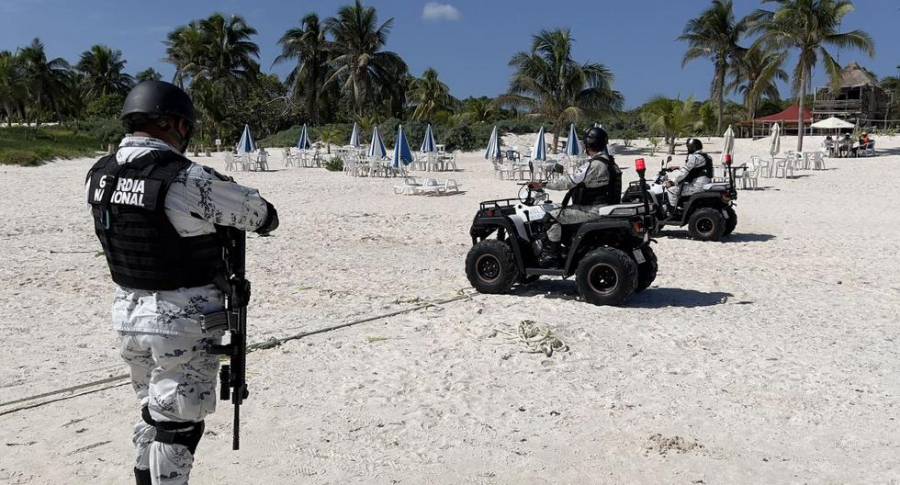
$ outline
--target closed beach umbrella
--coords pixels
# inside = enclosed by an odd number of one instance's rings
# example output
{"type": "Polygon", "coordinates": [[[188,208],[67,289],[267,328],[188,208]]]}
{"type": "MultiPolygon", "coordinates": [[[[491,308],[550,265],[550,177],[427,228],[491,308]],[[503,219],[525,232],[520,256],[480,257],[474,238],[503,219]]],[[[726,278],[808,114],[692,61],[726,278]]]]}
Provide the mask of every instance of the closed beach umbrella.
{"type": "Polygon", "coordinates": [[[722,155],[719,163],[724,163],[726,155],[731,155],[733,158],[734,150],[734,140],[735,136],[731,125],[729,125],[724,135],[722,155]]]}
{"type": "Polygon", "coordinates": [[[428,124],[426,130],[425,136],[421,145],[420,152],[427,153],[436,152],[437,150],[436,143],[431,124],[428,124]]]}
{"type": "Polygon", "coordinates": [[[395,168],[399,168],[402,166],[408,165],[414,161],[413,156],[407,139],[402,129],[402,125],[399,125],[393,155],[393,161],[392,166],[395,168]]]}
{"type": "Polygon", "coordinates": [[[386,148],[376,125],[373,129],[372,141],[369,148],[367,152],[367,156],[374,159],[382,160],[386,158],[387,156],[386,148]]]}
{"type": "Polygon", "coordinates": [[[777,122],[771,127],[770,147],[769,151],[770,155],[774,158],[780,151],[780,126],[777,122]]]}
{"type": "Polygon", "coordinates": [[[307,150],[311,148],[311,143],[309,138],[308,133],[307,125],[305,123],[302,128],[300,136],[297,143],[297,148],[301,150],[307,150]]]}
{"type": "Polygon", "coordinates": [[[567,141],[566,154],[570,156],[577,156],[582,154],[582,149],[579,142],[576,132],[574,123],[571,123],[569,133],[567,141]]]}
{"type": "Polygon", "coordinates": [[[532,159],[538,161],[546,161],[547,157],[546,149],[545,134],[545,130],[543,126],[539,130],[535,144],[532,150],[532,159]]]}
{"type": "Polygon", "coordinates": [[[252,153],[256,151],[256,146],[250,131],[249,127],[246,123],[240,139],[237,146],[237,150],[239,154],[247,154],[252,153]]]}
{"type": "Polygon", "coordinates": [[[349,145],[355,148],[359,148],[361,145],[359,128],[357,123],[354,123],[349,143],[349,145]]]}
{"type": "Polygon", "coordinates": [[[487,149],[485,153],[485,159],[493,161],[494,160],[500,160],[501,156],[501,149],[497,126],[495,125],[490,136],[487,149]]]}

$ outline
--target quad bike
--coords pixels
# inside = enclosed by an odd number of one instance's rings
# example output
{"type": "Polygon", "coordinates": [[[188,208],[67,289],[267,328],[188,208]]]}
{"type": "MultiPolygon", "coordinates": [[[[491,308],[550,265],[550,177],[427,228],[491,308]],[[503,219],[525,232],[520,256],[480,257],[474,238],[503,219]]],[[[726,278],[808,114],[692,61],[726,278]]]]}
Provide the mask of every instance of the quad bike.
{"type": "MultiPolygon", "coordinates": [[[[700,192],[680,196],[675,207],[671,205],[667,195],[666,185],[669,173],[678,167],[666,167],[672,157],[661,163],[661,169],[655,180],[650,186],[649,191],[656,209],[657,232],[665,226],[688,226],[688,231],[691,238],[706,241],[717,241],[733,232],[737,224],[737,215],[734,208],[737,195],[735,184],[735,168],[731,164],[731,157],[727,155],[725,161],[726,181],[706,184],[700,192]]],[[[640,181],[631,183],[622,196],[623,202],[634,202],[642,200],[644,196],[640,181]]]]}
{"type": "MultiPolygon", "coordinates": [[[[481,293],[496,294],[506,293],[516,284],[530,284],[542,276],[575,277],[578,293],[588,302],[599,305],[620,305],[633,294],[649,287],[657,274],[657,259],[650,245],[650,232],[655,226],[654,208],[647,198],[638,203],[604,206],[597,213],[597,218],[583,223],[563,226],[562,257],[554,267],[542,267],[539,263],[544,233],[554,221],[548,214],[557,209],[566,210],[571,192],[566,195],[561,205],[552,203],[542,188],[535,189],[533,184],[521,184],[518,198],[482,201],[470,229],[473,245],[466,258],[466,274],[473,287],[481,293]]],[[[641,158],[635,163],[642,181],[646,168],[641,158]]]]}

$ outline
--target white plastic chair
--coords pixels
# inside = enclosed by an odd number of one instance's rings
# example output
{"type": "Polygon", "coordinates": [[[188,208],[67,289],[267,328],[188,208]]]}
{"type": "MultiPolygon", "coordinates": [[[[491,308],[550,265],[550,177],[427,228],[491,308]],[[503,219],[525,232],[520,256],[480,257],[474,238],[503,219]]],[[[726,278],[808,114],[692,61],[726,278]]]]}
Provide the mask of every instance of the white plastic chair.
{"type": "Polygon", "coordinates": [[[822,152],[814,152],[812,159],[812,170],[826,170],[825,159],[825,154],[822,152]]]}
{"type": "Polygon", "coordinates": [[[236,166],[235,161],[234,154],[230,152],[226,152],[225,155],[225,170],[227,171],[231,170],[232,171],[236,170],[236,166]]]}
{"type": "Polygon", "coordinates": [[[415,178],[406,176],[408,177],[404,177],[402,185],[395,185],[393,189],[395,194],[400,195],[417,195],[420,191],[421,185],[415,178]]]}
{"type": "Polygon", "coordinates": [[[451,194],[456,194],[461,193],[460,186],[455,179],[447,179],[441,188],[441,192],[448,195],[451,194]]]}
{"type": "Polygon", "coordinates": [[[758,189],[758,180],[761,168],[758,164],[755,163],[753,158],[751,158],[751,162],[746,166],[741,175],[742,189],[758,189]]]}
{"type": "Polygon", "coordinates": [[[419,189],[420,193],[428,195],[432,195],[439,194],[441,190],[441,186],[436,179],[432,178],[426,178],[419,189]]]}

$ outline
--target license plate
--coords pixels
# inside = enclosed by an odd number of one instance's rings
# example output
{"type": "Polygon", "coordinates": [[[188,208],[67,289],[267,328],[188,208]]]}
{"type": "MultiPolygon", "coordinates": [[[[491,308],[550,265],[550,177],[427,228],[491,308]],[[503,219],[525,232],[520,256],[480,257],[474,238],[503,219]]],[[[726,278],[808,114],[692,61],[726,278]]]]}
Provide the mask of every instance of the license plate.
{"type": "Polygon", "coordinates": [[[729,218],[728,211],[724,210],[722,212],[725,219],[727,220],[729,218]]]}
{"type": "Polygon", "coordinates": [[[646,260],[643,254],[641,248],[633,250],[633,254],[638,264],[642,264],[646,262],[646,260]]]}

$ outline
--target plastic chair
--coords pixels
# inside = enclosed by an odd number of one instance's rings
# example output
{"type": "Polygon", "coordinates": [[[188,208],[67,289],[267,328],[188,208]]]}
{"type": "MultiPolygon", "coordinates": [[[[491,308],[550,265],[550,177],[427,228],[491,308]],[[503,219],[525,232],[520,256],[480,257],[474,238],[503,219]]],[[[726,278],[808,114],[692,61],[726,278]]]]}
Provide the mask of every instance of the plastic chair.
{"type": "Polygon", "coordinates": [[[235,161],[234,154],[230,152],[226,152],[225,157],[225,171],[232,170],[232,171],[236,170],[236,166],[235,161]]]}
{"type": "Polygon", "coordinates": [[[822,152],[813,152],[812,167],[813,170],[826,170],[825,159],[825,154],[822,152]]]}

